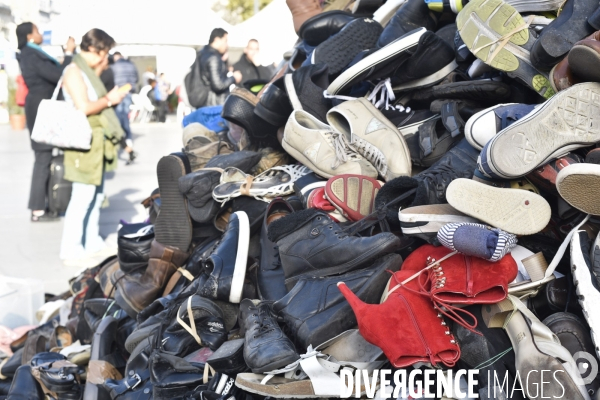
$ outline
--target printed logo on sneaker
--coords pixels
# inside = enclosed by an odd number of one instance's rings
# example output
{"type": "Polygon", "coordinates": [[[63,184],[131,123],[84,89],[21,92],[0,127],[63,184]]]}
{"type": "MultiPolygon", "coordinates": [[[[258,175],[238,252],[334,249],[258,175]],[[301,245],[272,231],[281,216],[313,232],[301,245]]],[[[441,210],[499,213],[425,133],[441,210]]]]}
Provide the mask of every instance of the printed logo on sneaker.
{"type": "Polygon", "coordinates": [[[365,133],[366,135],[384,128],[387,126],[384,123],[376,118],[373,118],[369,123],[367,126],[365,133]]]}
{"type": "Polygon", "coordinates": [[[316,142],[304,150],[304,154],[307,158],[313,162],[316,162],[321,144],[320,142],[316,142]]]}

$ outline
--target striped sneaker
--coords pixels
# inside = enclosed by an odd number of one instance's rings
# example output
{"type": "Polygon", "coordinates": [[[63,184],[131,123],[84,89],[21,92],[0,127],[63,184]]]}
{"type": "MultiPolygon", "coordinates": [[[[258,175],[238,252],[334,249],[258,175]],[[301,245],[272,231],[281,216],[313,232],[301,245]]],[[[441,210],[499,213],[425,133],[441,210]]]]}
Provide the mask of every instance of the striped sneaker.
{"type": "Polygon", "coordinates": [[[414,236],[422,239],[432,244],[438,244],[437,239],[438,231],[447,224],[452,223],[477,222],[478,220],[470,217],[458,211],[448,204],[434,204],[430,205],[417,206],[401,209],[398,214],[402,233],[407,236],[414,236]]]}
{"type": "Polygon", "coordinates": [[[504,257],[517,243],[516,235],[508,233],[499,229],[476,223],[451,223],[443,226],[439,231],[437,235],[439,241],[443,246],[466,255],[478,257],[494,262],[498,261],[504,257]]]}

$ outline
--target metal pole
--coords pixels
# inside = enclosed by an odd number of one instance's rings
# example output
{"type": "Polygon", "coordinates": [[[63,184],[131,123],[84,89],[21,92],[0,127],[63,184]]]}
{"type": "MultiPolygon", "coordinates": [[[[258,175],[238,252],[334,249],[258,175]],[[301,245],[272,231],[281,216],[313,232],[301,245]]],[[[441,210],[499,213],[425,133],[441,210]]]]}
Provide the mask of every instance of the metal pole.
{"type": "Polygon", "coordinates": [[[259,0],[254,0],[254,14],[256,15],[259,11],[259,0]]]}

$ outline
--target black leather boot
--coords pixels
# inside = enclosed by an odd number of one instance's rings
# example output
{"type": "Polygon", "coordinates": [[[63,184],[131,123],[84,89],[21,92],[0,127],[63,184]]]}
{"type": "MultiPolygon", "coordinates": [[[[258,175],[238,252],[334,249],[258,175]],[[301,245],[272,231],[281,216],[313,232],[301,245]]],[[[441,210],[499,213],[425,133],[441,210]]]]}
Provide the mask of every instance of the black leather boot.
{"type": "Polygon", "coordinates": [[[39,383],[37,381],[33,376],[31,372],[31,367],[28,365],[23,365],[16,370],[8,395],[7,400],[40,400],[44,399],[44,394],[39,383]]]}
{"type": "Polygon", "coordinates": [[[128,360],[124,378],[120,380],[108,379],[101,386],[109,392],[112,400],[148,400],[152,399],[153,386],[150,379],[149,364],[149,355],[150,349],[141,352],[128,360]]]}
{"type": "Polygon", "coordinates": [[[248,299],[244,299],[240,305],[240,329],[245,332],[244,359],[246,363],[254,373],[263,373],[279,369],[297,360],[299,356],[292,342],[283,332],[279,326],[272,312],[272,302],[254,302],[248,299]]]}
{"type": "Polygon", "coordinates": [[[182,398],[186,393],[191,391],[203,383],[203,370],[197,365],[193,365],[184,359],[165,353],[156,351],[152,355],[150,361],[150,378],[153,384],[153,400],[169,400],[182,398]]]}
{"type": "Polygon", "coordinates": [[[386,232],[369,237],[348,236],[339,225],[333,222],[325,213],[315,209],[308,209],[291,214],[272,223],[269,228],[269,238],[278,245],[287,289],[291,290],[299,279],[303,277],[340,275],[361,268],[380,256],[397,251],[401,246],[401,240],[392,233],[386,232]]]}
{"type": "Polygon", "coordinates": [[[310,345],[315,347],[358,325],[354,312],[337,287],[338,282],[345,282],[356,295],[365,303],[378,304],[384,289],[390,278],[390,272],[398,271],[403,261],[400,255],[391,254],[383,257],[364,269],[347,273],[341,276],[323,277],[302,277],[293,289],[283,298],[273,304],[273,311],[284,320],[290,335],[299,349],[305,349],[310,345]]]}

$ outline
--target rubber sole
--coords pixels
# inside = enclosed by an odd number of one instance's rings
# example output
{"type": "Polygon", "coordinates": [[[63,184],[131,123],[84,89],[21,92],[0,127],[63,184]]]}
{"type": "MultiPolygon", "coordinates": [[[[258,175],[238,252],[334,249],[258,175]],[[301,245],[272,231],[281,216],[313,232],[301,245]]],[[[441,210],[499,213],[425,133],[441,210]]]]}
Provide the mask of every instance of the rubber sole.
{"type": "Polygon", "coordinates": [[[501,0],[475,0],[468,3],[458,16],[456,20],[459,33],[465,44],[475,55],[485,63],[498,70],[506,72],[510,77],[518,78],[545,98],[549,98],[555,94],[546,74],[537,70],[531,62],[529,50],[522,46],[531,44],[530,35],[525,21],[515,8],[501,0]],[[524,27],[519,32],[513,33],[510,40],[505,44],[503,48],[497,51],[499,45],[504,37],[520,27],[524,27]],[[497,52],[496,56],[492,57],[497,52]]]}
{"type": "Polygon", "coordinates": [[[568,58],[570,67],[575,75],[583,81],[588,82],[600,82],[600,54],[590,47],[583,45],[575,45],[569,52],[568,58]]]}
{"type": "Polygon", "coordinates": [[[374,203],[375,198],[381,186],[377,180],[359,175],[352,175],[349,174],[337,176],[329,180],[326,184],[324,193],[326,197],[342,215],[354,221],[358,221],[368,215],[373,211],[374,203]]]}
{"type": "MultiPolygon", "coordinates": [[[[402,55],[409,56],[407,51],[418,45],[419,39],[426,31],[425,27],[414,31],[396,40],[361,60],[344,71],[328,86],[327,92],[332,95],[338,94],[348,87],[362,80],[364,76],[372,73],[373,69],[378,68],[385,68],[384,66],[391,62],[397,66],[402,61],[399,59],[402,55]]],[[[373,76],[374,79],[379,76],[373,76]]]]}
{"type": "Polygon", "coordinates": [[[448,204],[441,204],[437,205],[431,205],[411,207],[403,210],[401,208],[398,213],[401,228],[404,235],[415,236],[423,238],[428,241],[437,236],[437,232],[446,224],[451,223],[469,222],[474,223],[479,222],[474,218],[470,217],[459,212],[448,204]],[[431,208],[435,209],[436,213],[428,212],[431,208]]]}
{"type": "Polygon", "coordinates": [[[556,186],[558,191],[562,198],[572,206],[588,214],[596,215],[600,215],[600,203],[597,196],[600,190],[600,165],[592,164],[574,164],[566,167],[558,173],[556,180],[556,186]]]}
{"type": "Polygon", "coordinates": [[[161,208],[155,222],[155,238],[160,244],[176,247],[183,251],[188,251],[192,238],[192,222],[187,207],[187,201],[180,191],[178,181],[180,177],[186,175],[186,170],[183,161],[178,157],[171,154],[160,159],[157,166],[157,174],[160,194],[161,196],[161,208]]]}
{"type": "Polygon", "coordinates": [[[394,92],[397,92],[415,89],[427,87],[434,85],[440,82],[453,71],[458,67],[457,61],[453,60],[453,61],[433,74],[428,76],[407,82],[397,85],[392,88],[394,92]]]}
{"type": "Polygon", "coordinates": [[[353,59],[357,54],[366,49],[374,48],[383,30],[381,24],[371,19],[366,18],[355,20],[346,25],[341,31],[316,47],[311,57],[311,64],[326,63],[329,68],[328,74],[332,75],[337,74],[343,70],[353,59]]]}
{"type": "Polygon", "coordinates": [[[526,175],[547,162],[572,150],[593,145],[600,140],[600,83],[582,83],[562,91],[546,102],[493,137],[484,149],[488,167],[493,174],[505,179],[510,179],[526,175]]]}
{"type": "Polygon", "coordinates": [[[579,234],[577,233],[572,236],[571,242],[570,257],[573,280],[579,300],[579,303],[582,307],[584,316],[590,327],[591,332],[591,336],[595,346],[596,353],[600,358],[600,314],[598,311],[600,308],[600,292],[593,286],[592,279],[597,279],[591,273],[581,251],[581,246],[579,234]]]}
{"type": "Polygon", "coordinates": [[[241,302],[244,283],[246,273],[248,252],[250,236],[250,228],[249,219],[246,213],[242,211],[238,211],[232,215],[237,215],[239,222],[239,228],[238,245],[235,264],[232,279],[229,300],[230,303],[236,304],[241,302]]]}
{"type": "Polygon", "coordinates": [[[447,189],[446,196],[448,203],[457,210],[482,221],[492,226],[517,235],[529,235],[537,233],[544,229],[550,220],[551,213],[550,204],[541,196],[526,190],[507,188],[498,188],[464,178],[460,178],[451,182],[447,189]]]}

